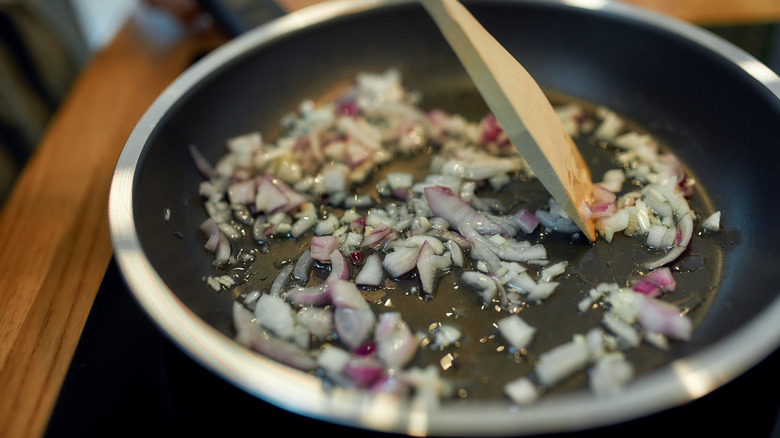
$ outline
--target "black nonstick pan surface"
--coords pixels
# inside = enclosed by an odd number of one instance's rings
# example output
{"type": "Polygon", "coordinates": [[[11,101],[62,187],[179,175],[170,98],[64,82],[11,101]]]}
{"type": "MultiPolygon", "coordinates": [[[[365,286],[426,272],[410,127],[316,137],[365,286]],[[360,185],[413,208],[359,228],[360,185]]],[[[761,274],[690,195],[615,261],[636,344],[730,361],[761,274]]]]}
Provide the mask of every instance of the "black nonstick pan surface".
{"type": "MultiPolygon", "coordinates": [[[[414,434],[451,435],[512,435],[580,429],[623,421],[662,410],[701,396],[726,383],[774,351],[780,341],[777,262],[780,237],[774,221],[779,212],[776,143],[780,137],[780,80],[767,68],[737,48],[699,29],[617,4],[599,2],[495,1],[466,2],[474,14],[552,95],[563,95],[612,109],[662,141],[679,157],[699,184],[693,207],[700,212],[722,211],[724,231],[696,241],[677,270],[682,273],[679,290],[694,291],[703,299],[693,314],[696,327],[690,342],[676,343],[668,353],[640,353],[640,377],[619,396],[600,400],[583,391],[556,394],[531,407],[517,409],[503,399],[476,399],[428,412],[416,412],[412,406],[351,394],[325,394],[317,379],[253,354],[232,342],[231,294],[214,294],[201,279],[213,269],[196,230],[205,217],[197,191],[202,177],[189,159],[188,145],[195,142],[212,161],[224,153],[224,139],[256,129],[272,137],[282,116],[295,109],[302,100],[323,98],[347,86],[358,72],[399,68],[408,88],[422,92],[425,104],[477,118],[486,111],[462,68],[422,8],[414,2],[330,2],[279,19],[233,40],[192,67],[155,102],[132,133],[118,162],[111,193],[110,218],[118,265],[135,296],[165,334],[207,368],[250,393],[285,408],[320,419],[364,428],[414,434]]],[[[634,270],[638,261],[627,244],[558,245],[575,267],[566,288],[578,291],[592,282],[634,270]]],[[[570,336],[573,329],[549,322],[550,344],[570,336]]],[[[550,305],[553,310],[576,304],[577,293],[550,305]]],[[[592,167],[598,169],[597,157],[590,157],[592,167]]]]}

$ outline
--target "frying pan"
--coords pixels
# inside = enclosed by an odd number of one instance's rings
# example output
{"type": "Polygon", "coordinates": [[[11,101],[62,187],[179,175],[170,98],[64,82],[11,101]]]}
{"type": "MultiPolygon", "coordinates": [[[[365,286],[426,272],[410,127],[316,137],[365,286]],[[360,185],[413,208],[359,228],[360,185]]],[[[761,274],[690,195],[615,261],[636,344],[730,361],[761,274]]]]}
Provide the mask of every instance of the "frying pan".
{"type": "MultiPolygon", "coordinates": [[[[680,275],[680,289],[696,291],[702,302],[693,312],[695,328],[691,341],[675,343],[667,353],[639,352],[639,377],[615,397],[597,398],[577,386],[520,409],[500,397],[470,398],[429,411],[403,401],[347,391],[325,391],[319,379],[252,353],[232,340],[231,293],[213,293],[201,279],[214,271],[197,230],[206,215],[197,192],[201,177],[188,156],[188,146],[195,143],[212,162],[224,153],[224,139],[259,129],[267,139],[278,134],[278,121],[305,99],[320,99],[346,87],[359,72],[399,68],[407,87],[424,93],[424,104],[479,118],[485,110],[459,63],[423,9],[416,2],[371,0],[323,3],[288,15],[241,35],[193,65],[155,101],[130,135],[117,164],[110,193],[109,217],[116,261],[134,296],[166,335],[203,366],[250,393],[279,406],[317,419],[373,430],[418,435],[516,435],[577,430],[621,422],[673,407],[701,396],[730,381],[780,346],[780,307],[777,262],[780,258],[780,230],[775,225],[780,210],[777,142],[780,137],[780,79],[760,62],[728,43],[698,28],[620,4],[598,1],[492,1],[464,2],[548,92],[611,108],[667,145],[684,163],[699,185],[694,208],[701,214],[721,210],[725,229],[716,235],[698,239],[676,270],[680,275]]],[[[586,274],[633,269],[637,260],[621,256],[629,247],[602,244],[559,245],[574,262],[569,295],[562,293],[551,308],[573,306],[589,281],[586,274]]],[[[557,342],[572,334],[548,323],[551,342],[557,342]]]]}

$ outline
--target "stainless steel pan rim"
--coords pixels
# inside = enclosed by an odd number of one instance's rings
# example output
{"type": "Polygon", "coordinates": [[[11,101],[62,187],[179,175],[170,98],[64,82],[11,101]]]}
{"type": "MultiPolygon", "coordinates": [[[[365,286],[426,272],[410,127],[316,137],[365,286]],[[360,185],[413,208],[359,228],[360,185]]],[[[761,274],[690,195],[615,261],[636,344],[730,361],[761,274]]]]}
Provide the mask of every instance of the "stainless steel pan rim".
{"type": "MultiPolygon", "coordinates": [[[[142,249],[133,218],[133,189],[137,167],[148,138],[163,117],[184,93],[224,64],[253,49],[322,21],[372,8],[388,7],[409,1],[350,0],[327,2],[290,14],[233,40],[195,64],[162,93],[141,119],[129,137],[116,165],[110,192],[109,220],[116,261],[133,294],[165,334],[196,360],[235,385],[278,406],[316,418],[357,427],[418,435],[500,435],[566,431],[612,424],[671,408],[708,393],[731,380],[764,358],[780,345],[780,300],[776,299],[758,316],[720,342],[641,378],[628,390],[614,397],[596,400],[586,393],[545,400],[534,406],[519,408],[500,402],[463,406],[453,405],[432,412],[386,398],[369,398],[347,391],[326,392],[317,379],[249,352],[200,319],[181,302],[161,279],[142,249]]],[[[632,18],[666,30],[707,48],[742,68],[780,99],[780,79],[765,66],[743,51],[696,27],[622,4],[592,0],[562,0],[556,3],[632,18]]]]}

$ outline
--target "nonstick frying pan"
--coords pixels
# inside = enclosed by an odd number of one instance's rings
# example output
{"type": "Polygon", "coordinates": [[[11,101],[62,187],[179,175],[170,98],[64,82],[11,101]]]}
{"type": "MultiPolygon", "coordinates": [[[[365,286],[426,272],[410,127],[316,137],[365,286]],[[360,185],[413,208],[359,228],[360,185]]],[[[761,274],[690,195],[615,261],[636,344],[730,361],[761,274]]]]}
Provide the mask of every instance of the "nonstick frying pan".
{"type": "MultiPolygon", "coordinates": [[[[283,17],[238,37],[193,65],[158,98],[131,133],[116,166],[110,197],[110,225],[117,263],[135,297],[158,325],[183,351],[226,380],[265,400],[304,415],[361,428],[419,435],[512,435],[575,430],[616,423],[669,408],[709,393],[751,367],[780,346],[780,309],[777,262],[780,257],[780,231],[775,225],[780,209],[777,193],[780,181],[776,144],[780,138],[780,79],[760,62],[724,41],[698,28],[619,4],[588,1],[492,1],[464,2],[473,13],[552,95],[566,96],[612,109],[662,141],[680,158],[699,184],[695,208],[701,212],[722,211],[724,230],[691,246],[685,263],[674,267],[682,274],[680,289],[697,291],[702,301],[693,313],[696,326],[690,342],[676,343],[667,354],[640,353],[640,376],[618,396],[600,399],[578,388],[545,398],[538,404],[518,409],[502,398],[470,399],[430,411],[397,400],[344,391],[325,391],[318,379],[252,353],[232,341],[231,293],[213,293],[201,279],[214,269],[197,230],[206,215],[197,192],[202,177],[189,158],[188,147],[194,143],[213,161],[223,154],[225,138],[258,130],[271,139],[278,131],[278,121],[305,99],[320,99],[348,86],[358,72],[399,68],[407,87],[424,93],[424,104],[477,118],[486,111],[468,78],[428,15],[416,2],[351,1],[324,3],[283,17]]],[[[632,269],[637,261],[622,256],[629,247],[597,245],[561,245],[576,267],[570,299],[557,305],[573,306],[589,273],[632,269]]],[[[571,329],[552,323],[544,330],[559,340],[571,335],[571,329]]]]}

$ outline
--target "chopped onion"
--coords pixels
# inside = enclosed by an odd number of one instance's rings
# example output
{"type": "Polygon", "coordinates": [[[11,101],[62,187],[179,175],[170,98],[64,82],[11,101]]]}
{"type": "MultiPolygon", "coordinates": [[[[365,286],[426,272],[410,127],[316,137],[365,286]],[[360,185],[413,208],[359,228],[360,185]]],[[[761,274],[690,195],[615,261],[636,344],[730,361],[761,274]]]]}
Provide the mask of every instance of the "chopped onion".
{"type": "Polygon", "coordinates": [[[268,335],[262,332],[259,328],[252,320],[252,313],[237,302],[234,302],[234,326],[236,330],[236,340],[240,343],[272,359],[302,370],[312,370],[316,368],[316,362],[307,351],[291,343],[282,341],[277,338],[268,335]]]}
{"type": "Polygon", "coordinates": [[[257,302],[255,309],[255,314],[259,323],[273,332],[282,339],[289,339],[293,336],[295,324],[294,312],[288,303],[284,301],[281,297],[267,294],[262,294],[257,302]]]}
{"type": "Polygon", "coordinates": [[[692,330],[692,323],[689,317],[685,315],[681,315],[680,310],[674,305],[649,297],[643,295],[639,295],[635,302],[639,312],[638,319],[641,325],[646,329],[652,332],[661,333],[677,339],[686,340],[690,339],[692,330]]]}
{"type": "MultiPolygon", "coordinates": [[[[550,260],[545,245],[532,243],[551,232],[580,236],[580,230],[553,197],[542,207],[519,208],[479,189],[503,192],[516,175],[535,178],[491,113],[477,123],[440,110],[423,113],[401,86],[398,72],[390,71],[382,75],[360,74],[356,85],[336,101],[317,108],[312,101],[303,102],[297,112],[285,118],[281,137],[272,145],[255,132],[227,140],[228,154],[212,165],[192,144],[189,149],[196,167],[208,179],[198,186],[209,218],[201,224],[206,250],[214,254],[214,266],[224,270],[252,260],[255,254],[236,247],[249,229],[259,245],[286,236],[312,240],[295,262],[282,266],[267,293],[251,293],[234,310],[237,341],[278,361],[307,371],[317,367],[333,384],[401,395],[412,394],[421,403],[433,406],[449,391],[436,368],[407,368],[419,349],[417,338],[399,313],[375,310],[357,287],[378,288],[403,278],[418,279],[425,298],[434,298],[440,274],[449,270],[460,276],[460,283],[477,292],[481,306],[497,311],[496,328],[515,350],[530,349],[535,330],[515,313],[550,298],[560,285],[555,279],[567,272],[567,260],[550,260]],[[391,172],[375,187],[380,199],[350,186],[364,181],[375,168],[400,154],[413,153],[426,145],[436,149],[428,175],[418,182],[410,171],[391,172]],[[316,269],[331,269],[324,282],[309,274],[316,261],[316,269]],[[316,339],[327,343],[323,349],[313,350],[316,339]]],[[[676,288],[669,266],[686,251],[692,237],[694,215],[687,202],[695,183],[673,155],[662,152],[652,136],[629,131],[621,118],[605,108],[597,109],[601,122],[590,134],[616,148],[618,168],[608,170],[593,186],[592,198],[578,206],[582,215],[592,220],[604,241],[636,237],[662,256],[644,266],[649,272],[624,287],[604,282],[589,290],[577,306],[582,313],[603,304],[602,328],[594,327],[584,335],[575,334],[572,341],[540,355],[534,372],[539,384],[550,387],[592,364],[589,383],[595,395],[614,395],[633,375],[633,369],[618,350],[647,344],[667,349],[669,339],[690,339],[692,322],[673,305],[656,299],[676,288]]],[[[419,336],[429,348],[452,347],[465,340],[458,329],[443,326],[419,336]]],[[[536,400],[540,393],[527,375],[505,385],[505,394],[518,405],[536,400]]],[[[573,103],[556,111],[573,134],[592,130],[594,120],[586,119],[582,107],[573,103]]],[[[235,273],[203,276],[215,292],[232,287],[241,280],[235,273]]],[[[704,232],[720,230],[720,211],[699,223],[704,232]]]]}
{"type": "Polygon", "coordinates": [[[576,336],[573,340],[567,343],[541,354],[535,368],[535,372],[541,383],[547,386],[552,386],[569,376],[573,373],[586,367],[589,359],[589,353],[587,345],[582,337],[576,336]]]}
{"type": "Polygon", "coordinates": [[[420,251],[420,247],[398,247],[386,255],[383,261],[383,268],[387,271],[389,276],[393,278],[398,278],[411,272],[416,266],[418,255],[420,251]]]}
{"type": "Polygon", "coordinates": [[[451,189],[441,186],[436,186],[425,188],[424,194],[433,214],[446,220],[457,229],[463,226],[468,226],[485,233],[505,233],[505,231],[477,211],[453,193],[451,189]]]}
{"type": "Polygon", "coordinates": [[[661,295],[662,293],[674,291],[676,283],[671,271],[668,267],[662,267],[652,271],[632,284],[632,289],[635,291],[651,297],[656,297],[661,295]]]}
{"type": "Polygon", "coordinates": [[[720,230],[720,224],[721,212],[717,211],[711,215],[701,222],[701,227],[708,231],[716,232],[720,230]]]}
{"type": "Polygon", "coordinates": [[[516,349],[521,350],[525,348],[531,341],[536,330],[535,328],[529,325],[517,315],[515,314],[498,320],[498,328],[502,336],[516,349]]]}
{"type": "Polygon", "coordinates": [[[310,256],[315,259],[321,262],[328,262],[334,250],[337,250],[339,243],[338,237],[333,235],[329,235],[325,236],[314,236],[311,243],[310,256]]]}
{"type": "Polygon", "coordinates": [[[376,253],[372,253],[366,260],[361,269],[355,278],[355,284],[361,286],[377,287],[381,285],[383,280],[384,274],[381,257],[376,253]]]}
{"type": "Polygon", "coordinates": [[[388,312],[380,315],[378,323],[376,327],[375,337],[377,350],[377,356],[387,367],[392,369],[403,367],[413,358],[417,351],[417,344],[416,339],[408,325],[403,320],[400,313],[396,312],[388,312]]]}
{"type": "Polygon", "coordinates": [[[322,306],[330,303],[331,299],[327,281],[316,286],[305,287],[301,286],[294,286],[285,293],[287,299],[296,304],[306,306],[322,306]]]}

